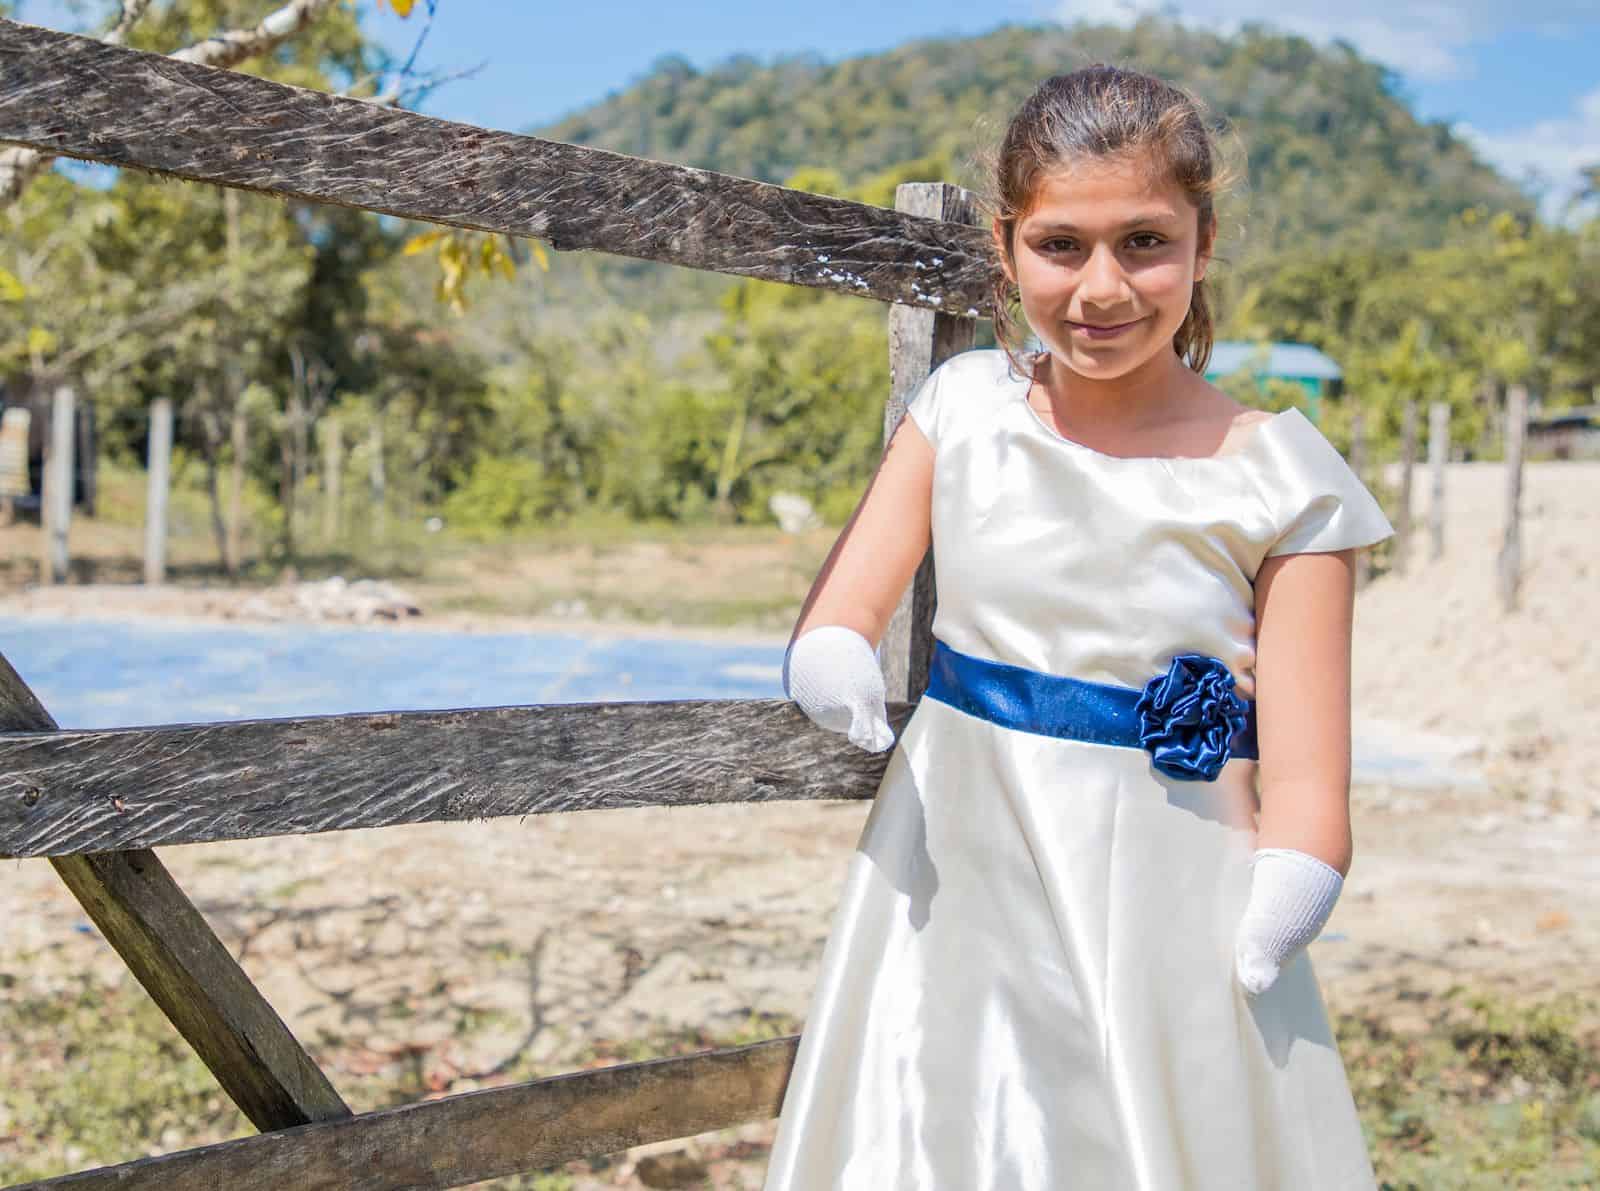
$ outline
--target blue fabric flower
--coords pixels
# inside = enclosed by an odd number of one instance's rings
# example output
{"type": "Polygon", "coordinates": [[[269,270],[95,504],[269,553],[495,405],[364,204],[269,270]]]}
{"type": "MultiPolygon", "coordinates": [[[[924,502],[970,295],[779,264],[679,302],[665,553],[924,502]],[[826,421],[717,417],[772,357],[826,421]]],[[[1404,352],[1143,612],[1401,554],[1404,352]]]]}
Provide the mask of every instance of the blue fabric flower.
{"type": "Polygon", "coordinates": [[[1248,723],[1248,705],[1235,692],[1235,679],[1225,664],[1216,658],[1199,654],[1184,654],[1174,657],[1167,672],[1148,680],[1136,704],[1140,745],[1151,754],[1153,767],[1178,780],[1215,780],[1231,754],[1230,740],[1248,723]]]}

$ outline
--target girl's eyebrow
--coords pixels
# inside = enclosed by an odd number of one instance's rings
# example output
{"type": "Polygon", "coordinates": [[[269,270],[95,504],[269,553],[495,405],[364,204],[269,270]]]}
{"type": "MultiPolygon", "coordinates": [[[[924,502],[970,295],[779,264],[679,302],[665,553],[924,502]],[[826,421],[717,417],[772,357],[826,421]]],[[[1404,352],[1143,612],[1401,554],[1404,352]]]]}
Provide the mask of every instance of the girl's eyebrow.
{"type": "MultiPolygon", "coordinates": [[[[1145,212],[1121,224],[1116,230],[1123,231],[1141,225],[1174,221],[1178,215],[1170,210],[1145,212]]],[[[1074,231],[1078,230],[1073,224],[1061,221],[1053,221],[1041,225],[1038,230],[1051,232],[1062,231],[1074,231]]]]}

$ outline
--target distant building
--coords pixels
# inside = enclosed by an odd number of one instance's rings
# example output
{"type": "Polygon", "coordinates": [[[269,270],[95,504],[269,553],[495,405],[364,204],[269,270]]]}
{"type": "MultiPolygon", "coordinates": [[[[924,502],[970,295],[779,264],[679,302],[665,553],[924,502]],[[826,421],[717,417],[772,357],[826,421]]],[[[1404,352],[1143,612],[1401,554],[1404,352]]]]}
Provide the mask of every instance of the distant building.
{"type": "MultiPolygon", "coordinates": [[[[18,419],[14,416],[0,453],[0,469],[5,475],[0,485],[13,510],[39,509],[43,484],[46,441],[51,425],[51,401],[48,395],[10,391],[0,382],[0,420],[9,411],[27,411],[28,417],[18,419]]],[[[74,485],[74,504],[92,517],[95,512],[97,459],[93,402],[80,397],[75,406],[74,485]]]]}
{"type": "Polygon", "coordinates": [[[1295,383],[1305,391],[1308,417],[1314,422],[1319,421],[1321,397],[1337,395],[1342,384],[1342,371],[1334,361],[1314,347],[1305,344],[1282,342],[1220,341],[1215,343],[1205,375],[1206,379],[1214,382],[1239,372],[1246,372],[1254,376],[1258,387],[1264,389],[1267,378],[1295,383]]]}
{"type": "Polygon", "coordinates": [[[1527,425],[1527,440],[1529,452],[1539,457],[1558,459],[1600,459],[1600,404],[1590,404],[1547,413],[1530,414],[1527,425]]]}

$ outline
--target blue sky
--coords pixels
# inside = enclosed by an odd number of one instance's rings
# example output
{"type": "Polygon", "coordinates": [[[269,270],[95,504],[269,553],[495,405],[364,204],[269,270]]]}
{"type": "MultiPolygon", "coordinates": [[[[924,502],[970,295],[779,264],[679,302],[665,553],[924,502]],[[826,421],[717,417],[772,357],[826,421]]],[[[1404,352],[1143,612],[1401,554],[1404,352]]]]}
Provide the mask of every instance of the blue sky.
{"type": "MultiPolygon", "coordinates": [[[[702,67],[742,51],[759,56],[810,50],[834,58],[881,50],[915,37],[982,32],[1008,22],[1132,21],[1142,12],[1172,8],[1145,0],[995,0],[983,5],[948,0],[888,1],[824,0],[769,5],[742,0],[692,0],[671,6],[632,0],[547,4],[515,0],[436,0],[436,15],[417,62],[422,69],[449,70],[485,64],[475,77],[453,81],[422,104],[428,113],[496,128],[521,129],[542,124],[625,86],[664,54],[677,53],[702,67]]],[[[1273,24],[1321,41],[1341,37],[1400,73],[1404,93],[1422,118],[1447,120],[1492,162],[1542,195],[1552,216],[1572,189],[1579,166],[1600,160],[1600,0],[1339,0],[1187,0],[1181,14],[1188,23],[1226,31],[1253,20],[1273,24]]],[[[404,21],[380,0],[361,0],[369,29],[398,53],[407,53],[425,22],[426,0],[404,21]]],[[[19,18],[59,28],[74,27],[66,0],[21,0],[19,18]]]]}

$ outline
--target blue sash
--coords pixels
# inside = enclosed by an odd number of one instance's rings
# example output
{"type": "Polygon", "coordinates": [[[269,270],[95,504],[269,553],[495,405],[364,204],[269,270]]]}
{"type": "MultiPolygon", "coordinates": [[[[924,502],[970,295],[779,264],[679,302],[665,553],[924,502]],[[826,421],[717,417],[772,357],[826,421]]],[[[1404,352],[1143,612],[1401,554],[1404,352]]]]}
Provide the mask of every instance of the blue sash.
{"type": "Polygon", "coordinates": [[[1156,769],[1178,780],[1214,780],[1229,758],[1257,759],[1255,703],[1236,694],[1234,676],[1219,659],[1201,654],[1177,654],[1166,672],[1135,688],[1052,675],[961,653],[935,640],[926,695],[973,716],[1015,730],[1097,744],[1146,749],[1156,769]]]}

